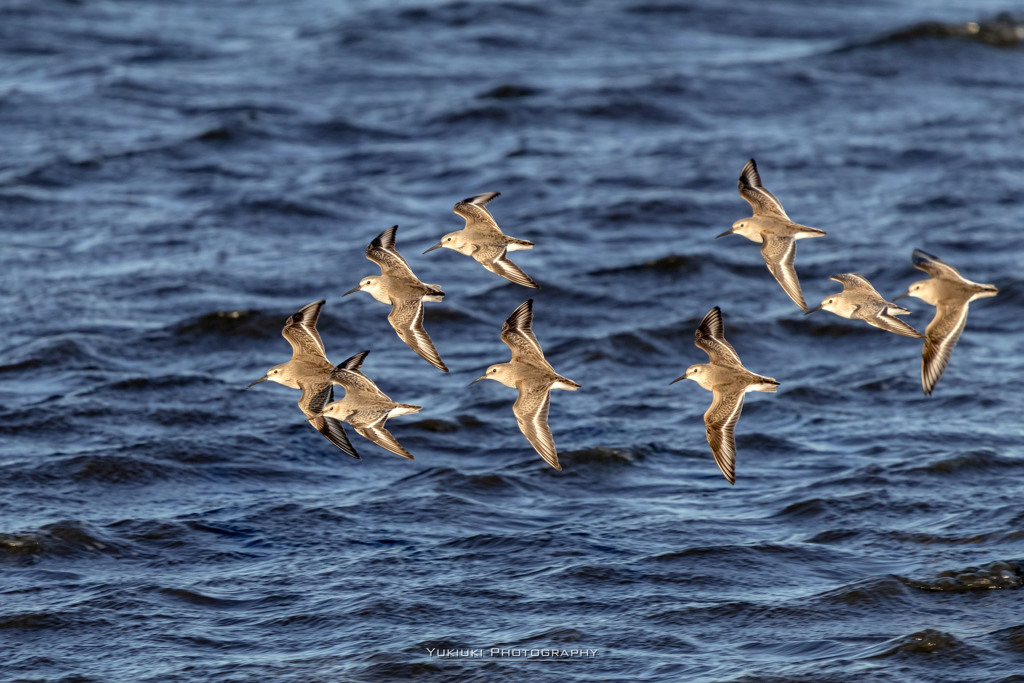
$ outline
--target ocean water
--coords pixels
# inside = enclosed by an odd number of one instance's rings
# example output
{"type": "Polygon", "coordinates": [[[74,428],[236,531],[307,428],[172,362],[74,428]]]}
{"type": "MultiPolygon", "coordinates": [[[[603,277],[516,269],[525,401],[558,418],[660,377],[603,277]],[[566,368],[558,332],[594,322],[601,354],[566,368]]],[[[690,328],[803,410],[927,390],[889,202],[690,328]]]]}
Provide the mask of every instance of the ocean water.
{"type": "MultiPolygon", "coordinates": [[[[1024,15],[1024,7],[1001,1],[740,2],[631,0],[591,2],[433,2],[12,0],[0,6],[0,430],[0,678],[4,681],[528,681],[1024,681],[1024,552],[1023,245],[1024,31],[1002,11],[1024,15]],[[805,317],[774,282],[753,242],[716,235],[750,213],[735,180],[749,157],[794,220],[829,233],[798,244],[797,267],[810,305],[840,288],[828,275],[861,271],[888,298],[925,276],[910,265],[914,247],[933,253],[1001,294],[973,303],[965,331],[933,396],[920,391],[920,342],[822,312],[805,317]],[[280,327],[302,305],[325,298],[319,327],[332,362],[371,349],[363,370],[396,400],[424,407],[387,425],[417,459],[408,462],[350,433],[364,460],[347,458],[304,422],[295,391],[269,383],[242,389],[289,355],[280,327]],[[695,325],[716,304],[744,365],[781,381],[778,394],[749,394],[737,430],[737,485],[729,486],[712,460],[701,421],[711,395],[690,382],[668,384],[705,355],[692,344],[695,325]],[[548,468],[520,434],[511,410],[516,392],[492,382],[468,383],[509,354],[497,335],[506,315],[532,296],[536,333],[555,369],[584,387],[552,395],[550,420],[564,471],[548,468]],[[445,302],[427,305],[425,324],[452,373],[436,371],[396,338],[384,307],[366,295],[340,296],[377,268],[363,257],[367,242],[398,223],[398,246],[422,280],[443,284],[445,302]],[[507,282],[450,250],[420,253],[463,222],[450,209],[460,198],[500,190],[490,208],[506,233],[537,243],[512,258],[542,285],[536,292],[507,282]]],[[[910,324],[923,330],[935,309],[907,298],[910,324]]]]}

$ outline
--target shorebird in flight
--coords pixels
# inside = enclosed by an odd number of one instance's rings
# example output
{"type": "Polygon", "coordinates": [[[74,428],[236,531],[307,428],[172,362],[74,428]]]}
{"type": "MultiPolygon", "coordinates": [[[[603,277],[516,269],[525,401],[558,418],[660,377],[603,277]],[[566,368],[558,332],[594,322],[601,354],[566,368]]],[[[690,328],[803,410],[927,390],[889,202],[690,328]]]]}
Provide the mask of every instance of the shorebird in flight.
{"type": "Polygon", "coordinates": [[[695,332],[695,345],[707,353],[710,363],[691,365],[683,375],[674,380],[670,384],[686,379],[694,380],[702,387],[713,392],[712,403],[704,415],[707,439],[716,462],[728,482],[735,485],[735,470],[736,450],[734,429],[741,412],[745,393],[752,391],[776,392],[779,382],[773,378],[752,373],[743,366],[737,353],[725,338],[720,308],[716,306],[705,315],[695,332]]]}
{"type": "Polygon", "coordinates": [[[910,313],[911,311],[886,300],[879,294],[866,278],[859,274],[845,273],[831,276],[830,279],[839,282],[843,285],[843,291],[825,298],[821,305],[807,311],[809,313],[819,310],[826,310],[848,319],[860,319],[873,326],[904,336],[922,338],[922,334],[896,316],[910,313]]]}
{"type": "Polygon", "coordinates": [[[486,379],[491,379],[518,390],[519,394],[512,408],[520,429],[534,448],[549,465],[557,470],[562,470],[548,423],[548,414],[551,389],[578,390],[579,384],[558,374],[548,362],[532,329],[533,314],[532,307],[534,300],[530,299],[519,306],[506,320],[501,331],[501,340],[511,349],[512,357],[509,362],[491,365],[483,375],[470,384],[486,379]]]}
{"type": "Polygon", "coordinates": [[[472,257],[487,269],[517,284],[538,289],[539,285],[507,257],[507,252],[532,248],[534,244],[530,241],[514,238],[504,234],[485,205],[499,195],[498,191],[476,195],[458,202],[452,211],[466,220],[463,230],[448,233],[435,245],[423,252],[424,254],[439,248],[447,248],[472,257]]]}
{"type": "Polygon", "coordinates": [[[750,217],[734,222],[731,229],[719,234],[716,238],[731,234],[738,234],[761,245],[761,253],[770,271],[789,297],[806,313],[808,308],[803,296],[794,264],[796,240],[825,236],[825,232],[819,229],[798,224],[791,221],[777,198],[763,186],[754,159],[750,159],[741,172],[738,182],[739,195],[751,205],[754,214],[750,217]]]}
{"type": "Polygon", "coordinates": [[[345,387],[345,395],[343,399],[329,403],[323,408],[322,415],[324,419],[340,420],[351,424],[357,433],[392,452],[409,459],[414,458],[385,427],[387,418],[420,412],[421,407],[409,404],[396,403],[380,390],[375,383],[360,371],[361,364],[370,351],[362,351],[337,366],[330,375],[332,383],[345,387]]]}
{"type": "Polygon", "coordinates": [[[340,421],[321,415],[322,407],[333,399],[331,375],[334,366],[327,360],[323,344],[316,327],[321,308],[325,301],[321,300],[308,304],[286,320],[282,334],[292,347],[292,360],[274,366],[261,378],[250,384],[246,389],[264,381],[272,381],[294,389],[300,389],[302,393],[298,405],[311,424],[332,443],[348,455],[360,459],[349,440],[340,421]]]}
{"type": "Polygon", "coordinates": [[[393,306],[388,321],[401,339],[421,357],[444,372],[449,372],[423,325],[423,301],[440,302],[445,295],[440,286],[421,282],[395,247],[395,236],[398,225],[390,227],[375,238],[366,248],[366,258],[378,265],[382,271],[380,276],[365,276],[356,287],[346,292],[343,296],[359,291],[365,291],[378,301],[393,306]]]}
{"type": "Polygon", "coordinates": [[[995,296],[999,290],[993,285],[976,283],[961,276],[957,269],[934,256],[916,248],[911,255],[915,267],[927,273],[931,278],[914,282],[905,293],[895,298],[910,296],[918,298],[936,307],[936,314],[926,328],[921,370],[922,387],[925,394],[930,395],[949,362],[953,350],[965,326],[969,303],[980,298],[995,296]]]}

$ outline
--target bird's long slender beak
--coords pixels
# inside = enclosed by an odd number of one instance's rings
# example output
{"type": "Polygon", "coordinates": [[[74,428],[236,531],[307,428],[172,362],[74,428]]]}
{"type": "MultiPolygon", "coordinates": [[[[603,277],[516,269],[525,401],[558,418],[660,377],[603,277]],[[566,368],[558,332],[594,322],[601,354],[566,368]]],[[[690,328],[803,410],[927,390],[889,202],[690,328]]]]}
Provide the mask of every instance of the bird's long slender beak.
{"type": "Polygon", "coordinates": [[[908,291],[902,294],[895,297],[894,297],[893,301],[910,296],[910,292],[908,289],[908,291]]]}
{"type": "Polygon", "coordinates": [[[324,417],[323,413],[321,412],[307,417],[307,422],[313,423],[312,422],[313,420],[324,417]]]}
{"type": "Polygon", "coordinates": [[[468,385],[466,386],[471,386],[476,383],[482,380],[487,379],[487,375],[485,375],[478,378],[473,381],[468,385]]]}
{"type": "Polygon", "coordinates": [[[809,309],[805,311],[805,315],[807,315],[811,313],[822,309],[822,305],[820,305],[813,308],[809,309]]]}
{"type": "Polygon", "coordinates": [[[715,239],[717,239],[723,236],[730,235],[728,234],[733,234],[734,231],[731,227],[730,229],[716,236],[715,239]]]}
{"type": "Polygon", "coordinates": [[[670,385],[682,380],[686,379],[686,375],[684,373],[684,375],[677,378],[668,384],[670,384],[670,385]]]}
{"type": "Polygon", "coordinates": [[[264,376],[245,387],[245,389],[251,388],[253,386],[264,381],[266,381],[270,378],[266,375],[264,376]]]}
{"type": "Polygon", "coordinates": [[[361,286],[357,286],[352,289],[349,290],[342,295],[342,296],[346,296],[353,293],[357,292],[361,290],[361,286]]]}
{"type": "Polygon", "coordinates": [[[429,248],[422,253],[424,254],[429,253],[429,252],[442,247],[442,242],[440,242],[435,245],[429,248]]]}

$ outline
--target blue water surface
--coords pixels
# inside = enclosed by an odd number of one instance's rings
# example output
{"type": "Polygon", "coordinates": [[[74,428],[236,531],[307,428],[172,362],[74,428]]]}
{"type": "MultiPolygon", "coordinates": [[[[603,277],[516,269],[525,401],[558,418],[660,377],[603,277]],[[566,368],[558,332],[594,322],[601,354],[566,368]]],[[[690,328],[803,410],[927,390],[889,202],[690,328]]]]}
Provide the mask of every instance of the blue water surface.
{"type": "MultiPolygon", "coordinates": [[[[0,6],[0,483],[0,678],[4,681],[487,681],[1021,681],[1024,674],[1024,471],[1022,378],[1024,58],[1021,6],[999,1],[740,2],[631,0],[430,2],[13,0],[0,6]],[[829,233],[800,243],[796,264],[810,305],[840,289],[830,274],[860,271],[889,299],[923,276],[909,258],[920,247],[1001,293],[974,303],[952,361],[931,397],[919,385],[921,342],[821,312],[805,317],[773,279],[754,244],[735,236],[712,239],[751,211],[735,190],[739,171],[750,157],[793,220],[829,233]],[[270,383],[242,389],[290,354],[280,328],[294,311],[326,298],[318,328],[333,363],[369,348],[363,371],[395,400],[424,407],[387,425],[416,458],[406,461],[349,432],[363,461],[346,457],[305,423],[295,391],[270,383]],[[713,462],[701,421],[712,395],[690,382],[668,383],[706,356],[692,344],[695,327],[712,306],[722,307],[727,337],[750,370],[779,379],[777,394],[749,394],[737,427],[737,485],[729,486],[713,462]],[[552,394],[550,422],[564,470],[548,468],[523,437],[512,413],[513,389],[472,379],[510,353],[498,336],[506,315],[532,296],[536,333],[553,367],[584,388],[552,394]],[[377,268],[363,257],[368,241],[398,223],[398,247],[423,281],[443,284],[444,303],[427,303],[425,324],[450,370],[445,375],[418,358],[389,328],[386,308],[364,294],[340,297],[377,268]],[[538,291],[511,284],[450,250],[420,253],[463,222],[450,211],[458,199],[499,190],[489,207],[506,233],[537,244],[512,258],[542,285],[538,291]]],[[[900,299],[923,330],[935,310],[917,299],[900,299]]]]}

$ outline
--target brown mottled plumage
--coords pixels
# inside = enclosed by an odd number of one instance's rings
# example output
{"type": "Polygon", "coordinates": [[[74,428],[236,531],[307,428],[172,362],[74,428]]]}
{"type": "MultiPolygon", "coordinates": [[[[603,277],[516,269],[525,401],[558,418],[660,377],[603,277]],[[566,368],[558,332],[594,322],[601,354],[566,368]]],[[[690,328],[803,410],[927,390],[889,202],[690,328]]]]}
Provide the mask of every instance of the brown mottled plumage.
{"type": "Polygon", "coordinates": [[[844,273],[831,276],[830,279],[839,282],[843,285],[843,291],[825,298],[821,305],[807,311],[809,313],[819,310],[826,310],[849,319],[860,319],[873,326],[905,336],[919,338],[924,336],[908,324],[895,316],[909,314],[909,310],[885,300],[864,276],[854,273],[844,273]]]}
{"type": "Polygon", "coordinates": [[[753,216],[735,222],[730,230],[720,234],[715,238],[730,234],[738,234],[761,245],[761,253],[770,271],[790,298],[804,311],[808,311],[794,265],[796,240],[824,236],[824,231],[792,222],[776,197],[763,186],[754,160],[750,159],[742,170],[738,182],[739,193],[753,208],[753,216]]]}
{"type": "Polygon", "coordinates": [[[908,296],[916,297],[936,307],[936,313],[926,329],[922,357],[921,376],[923,392],[930,395],[949,362],[953,350],[965,326],[969,303],[979,298],[995,296],[999,290],[993,285],[976,283],[961,276],[957,269],[934,256],[916,248],[911,256],[914,266],[930,275],[930,279],[914,282],[905,293],[896,298],[908,296]]]}
{"type": "Polygon", "coordinates": [[[384,231],[367,246],[366,257],[380,267],[381,275],[363,277],[358,286],[346,292],[343,296],[359,291],[366,291],[376,300],[392,306],[392,310],[388,317],[389,322],[400,338],[421,357],[445,372],[449,372],[423,325],[423,301],[440,302],[445,296],[439,285],[425,284],[419,280],[395,247],[395,235],[398,226],[394,225],[384,231]]]}
{"type": "Polygon", "coordinates": [[[321,308],[326,301],[322,300],[309,304],[287,319],[282,334],[292,347],[292,358],[287,362],[274,366],[261,378],[250,384],[247,388],[268,380],[302,391],[298,405],[311,424],[332,443],[348,455],[360,459],[350,442],[341,423],[336,420],[321,415],[322,407],[334,398],[330,376],[334,366],[327,360],[322,341],[316,327],[321,308]]]}
{"type": "Polygon", "coordinates": [[[690,366],[684,374],[670,383],[686,379],[694,380],[702,387],[713,392],[712,403],[704,415],[707,439],[716,463],[730,484],[735,484],[735,469],[736,451],[734,431],[741,412],[745,393],[752,391],[776,392],[779,382],[772,378],[751,373],[742,364],[735,350],[725,338],[720,308],[716,306],[708,312],[702,320],[695,334],[695,345],[706,352],[710,363],[690,366]]]}
{"type": "Polygon", "coordinates": [[[519,395],[512,409],[520,429],[540,456],[555,469],[562,470],[548,423],[548,414],[551,389],[577,390],[581,385],[558,374],[547,361],[532,328],[533,315],[531,299],[520,305],[508,318],[502,327],[501,338],[513,353],[510,362],[490,366],[484,375],[474,380],[491,379],[519,390],[519,395]]]}
{"type": "Polygon", "coordinates": [[[408,459],[415,459],[384,426],[389,417],[419,412],[420,406],[393,402],[378,386],[358,369],[370,351],[362,351],[337,366],[329,376],[332,383],[345,387],[345,395],[343,399],[329,403],[323,408],[322,415],[326,418],[331,418],[349,423],[357,433],[384,448],[408,459]]]}
{"type": "Polygon", "coordinates": [[[482,193],[463,200],[454,205],[453,212],[465,218],[464,229],[446,234],[440,242],[422,253],[427,253],[439,248],[447,248],[472,257],[487,269],[517,284],[538,289],[539,285],[506,256],[508,251],[530,249],[534,246],[532,242],[510,237],[503,233],[486,207],[487,203],[499,196],[498,192],[482,193]]]}

